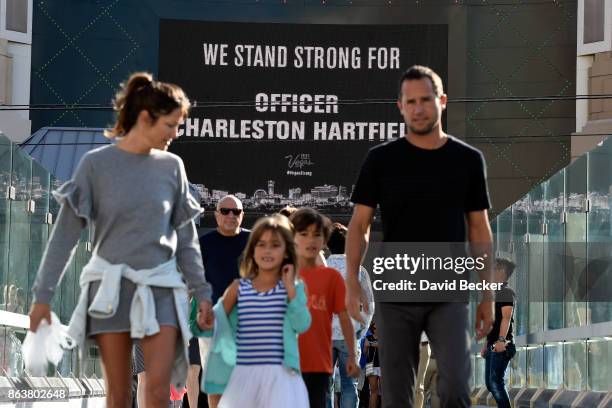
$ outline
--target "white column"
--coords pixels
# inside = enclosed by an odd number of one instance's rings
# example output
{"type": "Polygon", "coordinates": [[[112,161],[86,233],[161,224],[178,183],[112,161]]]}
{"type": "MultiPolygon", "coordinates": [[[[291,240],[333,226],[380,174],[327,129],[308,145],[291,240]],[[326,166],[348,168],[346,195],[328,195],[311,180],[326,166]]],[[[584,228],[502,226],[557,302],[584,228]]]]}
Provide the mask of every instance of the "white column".
{"type": "MultiPolygon", "coordinates": [[[[576,75],[576,95],[589,95],[589,78],[588,71],[592,66],[594,60],[593,55],[587,55],[585,56],[577,56],[576,75]]],[[[576,100],[576,132],[580,132],[587,122],[588,120],[588,100],[576,100]]]]}

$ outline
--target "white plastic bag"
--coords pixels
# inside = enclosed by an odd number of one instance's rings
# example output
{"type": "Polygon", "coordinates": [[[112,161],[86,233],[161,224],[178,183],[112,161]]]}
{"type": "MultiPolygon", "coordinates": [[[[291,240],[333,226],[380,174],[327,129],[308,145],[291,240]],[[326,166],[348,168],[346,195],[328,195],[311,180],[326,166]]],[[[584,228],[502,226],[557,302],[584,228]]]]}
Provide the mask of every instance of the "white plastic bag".
{"type": "Polygon", "coordinates": [[[28,331],[22,346],[22,352],[26,370],[33,376],[46,376],[49,364],[57,366],[63,356],[64,350],[73,348],[74,343],[67,333],[56,314],[51,311],[51,325],[45,319],[41,320],[36,332],[28,331]]]}

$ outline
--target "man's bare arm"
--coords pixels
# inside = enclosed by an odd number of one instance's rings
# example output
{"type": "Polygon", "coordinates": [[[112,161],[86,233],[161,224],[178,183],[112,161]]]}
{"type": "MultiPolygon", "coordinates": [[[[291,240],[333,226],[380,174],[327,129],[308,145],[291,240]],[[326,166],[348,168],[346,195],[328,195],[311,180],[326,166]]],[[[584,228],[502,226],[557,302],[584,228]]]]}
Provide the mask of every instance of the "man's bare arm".
{"type": "Polygon", "coordinates": [[[492,282],[493,260],[492,234],[488,219],[487,210],[467,212],[468,238],[473,256],[480,256],[485,257],[485,266],[483,270],[479,271],[480,278],[488,282],[492,282]]]}
{"type": "MultiPolygon", "coordinates": [[[[502,319],[500,324],[499,337],[504,337],[505,339],[508,333],[509,327],[513,312],[513,306],[504,306],[501,308],[502,312],[502,319]]],[[[500,352],[506,350],[506,342],[495,341],[494,346],[494,352],[500,352]]]]}
{"type": "Polygon", "coordinates": [[[502,337],[506,338],[507,335],[509,330],[510,322],[512,317],[513,311],[513,306],[504,306],[501,308],[502,312],[502,320],[500,325],[499,336],[497,337],[502,337]]]}
{"type": "MultiPolygon", "coordinates": [[[[492,281],[493,252],[492,243],[492,233],[489,224],[487,210],[467,212],[468,236],[473,257],[483,257],[485,260],[483,270],[479,271],[480,279],[490,282],[492,281]]],[[[491,329],[493,323],[494,293],[488,292],[483,292],[483,297],[477,308],[475,322],[476,338],[480,339],[487,335],[491,329]]]]}
{"type": "MultiPolygon", "coordinates": [[[[361,299],[365,297],[362,293],[361,287],[359,283],[359,267],[367,248],[372,220],[375,212],[375,208],[359,204],[355,204],[352,217],[349,223],[345,247],[347,277],[346,281],[347,287],[347,297],[346,302],[348,314],[352,317],[364,324],[360,311],[360,307],[361,299]]],[[[367,309],[367,301],[363,306],[367,309]]]]}
{"type": "Polygon", "coordinates": [[[359,266],[365,253],[369,240],[370,228],[372,220],[374,216],[375,209],[361,204],[356,204],[354,208],[353,214],[349,223],[347,232],[345,254],[346,252],[347,273],[349,277],[354,278],[358,281],[359,266]]]}

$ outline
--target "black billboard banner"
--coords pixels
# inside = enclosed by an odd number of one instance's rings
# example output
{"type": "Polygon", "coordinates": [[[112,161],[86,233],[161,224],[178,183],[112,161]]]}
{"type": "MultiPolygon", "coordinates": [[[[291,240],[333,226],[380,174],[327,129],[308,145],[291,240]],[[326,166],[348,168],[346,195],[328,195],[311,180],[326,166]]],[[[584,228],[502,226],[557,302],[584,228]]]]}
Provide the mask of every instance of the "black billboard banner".
{"type": "Polygon", "coordinates": [[[332,213],[343,213],[350,209],[349,199],[358,171],[369,147],[404,135],[404,124],[396,106],[388,101],[397,97],[397,82],[403,70],[414,64],[428,65],[438,72],[446,83],[448,30],[446,25],[307,25],[160,20],[159,79],[181,85],[196,105],[178,133],[182,136],[170,148],[185,160],[189,180],[199,188],[204,206],[212,206],[220,196],[230,193],[242,198],[246,211],[267,212],[288,204],[299,206],[307,205],[332,213]]]}

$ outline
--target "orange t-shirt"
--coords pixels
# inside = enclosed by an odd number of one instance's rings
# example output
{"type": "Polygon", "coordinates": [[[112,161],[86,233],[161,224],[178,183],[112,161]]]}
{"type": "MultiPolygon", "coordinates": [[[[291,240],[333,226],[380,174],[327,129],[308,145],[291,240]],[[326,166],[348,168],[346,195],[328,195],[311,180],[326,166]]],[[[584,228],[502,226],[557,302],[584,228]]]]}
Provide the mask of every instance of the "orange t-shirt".
{"type": "Polygon", "coordinates": [[[338,314],[346,310],[345,301],[345,285],[344,280],[339,272],[332,268],[319,266],[314,268],[302,269],[299,276],[306,284],[309,311],[312,319],[310,328],[299,336],[299,343],[300,363],[302,372],[333,373],[332,360],[332,314],[338,314]]]}

